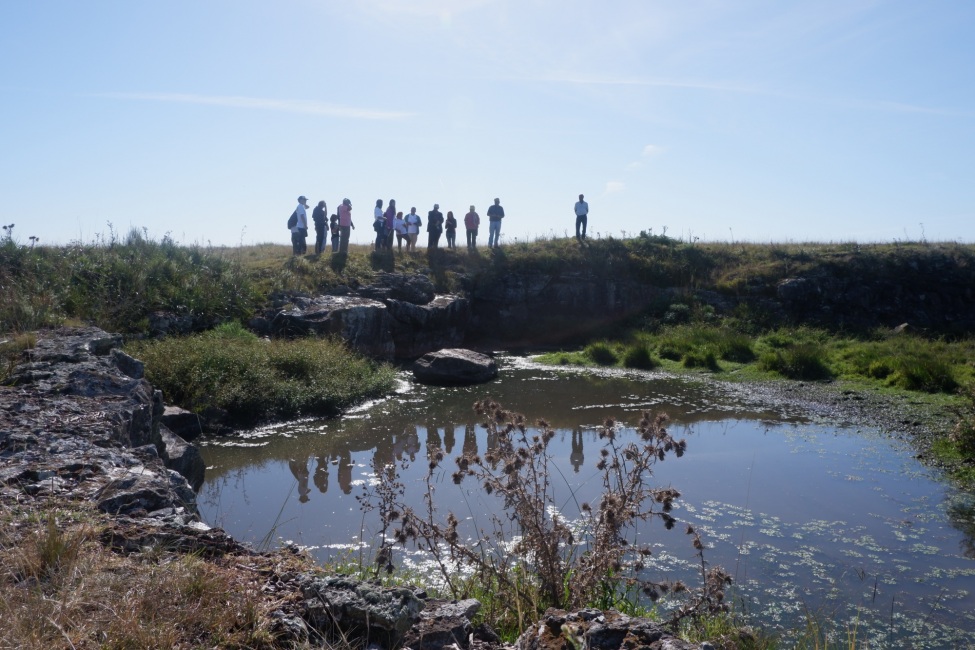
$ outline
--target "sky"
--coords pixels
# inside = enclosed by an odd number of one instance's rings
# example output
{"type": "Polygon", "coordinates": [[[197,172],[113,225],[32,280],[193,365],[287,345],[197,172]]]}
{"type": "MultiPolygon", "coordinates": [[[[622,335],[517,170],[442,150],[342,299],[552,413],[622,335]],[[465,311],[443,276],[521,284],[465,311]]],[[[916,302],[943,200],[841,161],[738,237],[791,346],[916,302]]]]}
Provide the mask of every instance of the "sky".
{"type": "Polygon", "coordinates": [[[804,242],[975,241],[975,0],[420,0],[37,0],[0,2],[0,220],[21,243],[36,235],[44,245],[99,241],[134,229],[189,245],[289,244],[286,222],[300,193],[334,211],[344,197],[353,204],[354,244],[372,240],[371,210],[379,197],[425,216],[435,203],[461,218],[473,204],[482,217],[496,196],[506,211],[501,242],[572,235],[576,197],[583,192],[590,207],[589,235],[623,237],[649,232],[694,241],[804,242]]]}

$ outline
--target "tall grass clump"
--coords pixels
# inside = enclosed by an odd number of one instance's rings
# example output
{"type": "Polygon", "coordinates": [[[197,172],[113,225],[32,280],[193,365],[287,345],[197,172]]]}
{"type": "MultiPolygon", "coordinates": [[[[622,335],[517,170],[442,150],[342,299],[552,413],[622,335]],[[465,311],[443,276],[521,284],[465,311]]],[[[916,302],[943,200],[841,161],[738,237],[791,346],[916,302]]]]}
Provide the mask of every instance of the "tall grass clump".
{"type": "Polygon", "coordinates": [[[716,367],[718,359],[736,362],[748,362],[755,358],[751,339],[746,335],[726,327],[706,324],[690,324],[666,328],[657,338],[658,353],[661,357],[681,362],[688,367],[716,367]]]}
{"type": "Polygon", "coordinates": [[[654,358],[646,344],[640,343],[628,345],[623,354],[622,361],[622,365],[627,368],[650,370],[660,366],[660,361],[654,358]]]}
{"type": "Polygon", "coordinates": [[[815,380],[826,379],[832,376],[828,365],[826,352],[822,345],[810,342],[791,345],[784,348],[776,349],[764,353],[759,357],[758,364],[759,368],[765,371],[775,372],[791,379],[808,380],[815,380]]]}
{"type": "Polygon", "coordinates": [[[686,441],[673,439],[665,430],[666,416],[643,413],[632,441],[621,440],[618,422],[608,418],[599,432],[602,448],[595,469],[602,493],[593,503],[578,503],[559,496],[558,473],[548,447],[556,432],[542,419],[533,428],[524,416],[508,411],[490,399],[474,403],[493,444],[483,455],[469,451],[455,459],[454,484],[479,486],[485,499],[497,499],[498,505],[484,521],[438,512],[435,490],[441,490],[443,451],[431,448],[423,507],[415,509],[403,501],[404,488],[393,471],[367,490],[360,502],[368,510],[378,510],[382,526],[375,555],[378,571],[393,572],[395,544],[414,544],[432,558],[443,590],[452,598],[485,597],[485,618],[506,635],[514,636],[536,622],[547,608],[574,609],[585,607],[620,608],[636,596],[651,604],[666,596],[670,605],[668,623],[675,628],[684,618],[726,610],[723,591],[731,579],[722,569],[708,566],[703,557],[704,544],[696,530],[688,526],[685,530],[700,562],[701,585],[693,590],[680,581],[655,580],[645,574],[651,547],[634,542],[638,528],[644,534],[647,524],[655,521],[668,531],[678,525],[672,509],[680,494],[674,487],[654,487],[651,481],[655,464],[670,455],[680,457],[686,451],[686,441]]]}
{"type": "Polygon", "coordinates": [[[584,354],[595,363],[602,366],[608,366],[615,365],[618,360],[617,352],[610,343],[603,341],[597,341],[586,346],[584,350],[584,354]]]}
{"type": "Polygon", "coordinates": [[[306,415],[333,415],[353,403],[388,392],[392,387],[395,375],[392,367],[377,364],[351,352],[341,342],[330,339],[306,338],[291,340],[262,340],[235,324],[228,324],[213,331],[188,337],[136,342],[126,347],[129,353],[145,362],[147,379],[155,386],[163,390],[166,400],[198,412],[210,406],[226,410],[232,424],[247,425],[268,419],[306,415]]]}

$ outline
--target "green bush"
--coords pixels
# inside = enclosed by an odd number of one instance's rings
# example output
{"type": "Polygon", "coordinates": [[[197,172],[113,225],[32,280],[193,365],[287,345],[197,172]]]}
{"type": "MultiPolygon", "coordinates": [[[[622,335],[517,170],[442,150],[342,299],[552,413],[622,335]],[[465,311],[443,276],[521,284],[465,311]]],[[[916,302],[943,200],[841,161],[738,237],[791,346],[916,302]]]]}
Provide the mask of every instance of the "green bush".
{"type": "Polygon", "coordinates": [[[650,370],[657,367],[661,364],[651,354],[646,345],[640,344],[636,344],[628,347],[624,352],[622,362],[624,367],[638,369],[650,370]]]}
{"type": "Polygon", "coordinates": [[[595,342],[586,346],[584,352],[593,362],[599,365],[606,366],[615,365],[618,360],[617,354],[611,345],[606,342],[595,342]]]}
{"type": "Polygon", "coordinates": [[[759,359],[759,366],[762,370],[775,372],[791,379],[814,380],[830,378],[831,373],[826,360],[826,354],[823,347],[815,343],[802,343],[764,353],[759,359]]]}
{"type": "Polygon", "coordinates": [[[713,350],[703,349],[697,349],[688,352],[681,358],[681,364],[686,368],[705,368],[714,371],[719,371],[720,369],[717,358],[713,350]]]}
{"type": "Polygon", "coordinates": [[[232,421],[239,425],[251,425],[264,420],[307,415],[332,415],[361,400],[383,394],[391,389],[395,375],[391,367],[377,365],[349,352],[343,344],[332,340],[309,338],[293,340],[261,340],[231,324],[220,329],[199,335],[133,343],[126,347],[129,353],[145,362],[147,379],[156,387],[163,390],[166,400],[198,412],[210,405],[227,410],[232,421]]]}

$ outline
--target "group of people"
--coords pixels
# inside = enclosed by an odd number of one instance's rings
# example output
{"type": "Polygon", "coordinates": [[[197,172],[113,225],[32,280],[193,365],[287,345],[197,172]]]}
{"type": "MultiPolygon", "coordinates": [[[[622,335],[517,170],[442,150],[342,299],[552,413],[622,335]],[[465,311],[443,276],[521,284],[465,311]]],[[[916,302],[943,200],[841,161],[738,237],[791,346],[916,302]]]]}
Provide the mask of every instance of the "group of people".
{"type": "MultiPolygon", "coordinates": [[[[395,235],[397,250],[401,252],[405,240],[407,252],[415,252],[420,229],[424,227],[424,222],[413,206],[405,217],[403,212],[397,210],[395,199],[390,199],[384,211],[382,199],[377,199],[374,211],[373,227],[376,233],[374,246],[375,250],[392,250],[395,235]]],[[[456,234],[459,223],[453,212],[448,210],[445,217],[438,204],[434,204],[432,209],[427,213],[425,229],[428,235],[427,249],[436,249],[440,247],[441,236],[445,236],[447,249],[456,249],[456,234]]],[[[488,217],[491,225],[489,229],[489,247],[499,248],[500,234],[500,223],[504,216],[504,211],[500,204],[500,200],[496,198],[493,205],[488,209],[488,217]]],[[[470,252],[476,249],[476,242],[481,219],[472,204],[463,221],[467,237],[467,247],[470,252]]]]}
{"type": "MultiPolygon", "coordinates": [[[[392,250],[395,235],[397,248],[401,253],[404,241],[408,252],[415,252],[417,238],[424,223],[414,207],[404,216],[402,211],[397,211],[395,199],[391,199],[384,211],[382,199],[377,199],[374,210],[375,250],[392,250]]],[[[331,236],[332,252],[347,252],[350,232],[355,227],[351,215],[351,201],[346,198],[341,203],[336,213],[327,218],[327,207],[324,200],[318,202],[311,215],[316,234],[315,255],[324,252],[328,232],[331,236]]],[[[447,248],[456,249],[456,232],[459,224],[452,211],[448,211],[445,218],[438,205],[434,204],[433,209],[427,213],[426,228],[428,235],[427,249],[439,249],[441,235],[445,234],[447,248]]],[[[308,199],[303,195],[298,197],[298,205],[289,222],[294,256],[307,254],[307,239],[309,232],[308,199]]],[[[499,199],[495,198],[487,213],[489,224],[489,247],[498,248],[500,244],[500,224],[505,215],[499,199]]],[[[472,204],[464,219],[468,251],[476,249],[476,242],[481,220],[472,204]]]]}
{"type": "MultiPolygon", "coordinates": [[[[315,254],[320,254],[324,251],[326,240],[326,227],[328,227],[331,237],[332,252],[347,252],[351,230],[355,228],[351,215],[351,201],[346,197],[339,206],[337,212],[326,218],[327,208],[325,200],[320,200],[312,212],[312,221],[316,232],[315,254]]],[[[302,194],[298,199],[298,205],[288,223],[290,230],[294,256],[307,254],[308,220],[308,199],[302,194]]]]}
{"type": "MultiPolygon", "coordinates": [[[[415,252],[417,239],[424,223],[414,206],[406,215],[396,209],[396,200],[390,199],[384,211],[382,199],[377,199],[374,210],[375,251],[392,250],[395,235],[397,251],[401,251],[405,240],[407,252],[415,252]]],[[[351,200],[344,198],[336,213],[327,218],[327,203],[321,199],[311,213],[316,235],[315,254],[322,254],[326,244],[326,228],[331,237],[331,252],[347,252],[351,230],[355,228],[351,215],[351,200]]],[[[435,204],[427,214],[426,229],[428,236],[427,249],[439,249],[441,235],[445,235],[448,249],[456,249],[456,232],[459,224],[452,211],[447,212],[446,217],[441,213],[439,204],[435,204]]],[[[298,197],[298,205],[289,223],[294,255],[306,255],[309,224],[307,212],[309,200],[303,195],[298,197]]],[[[497,197],[487,211],[488,225],[488,248],[499,248],[501,223],[506,213],[497,197]]],[[[466,232],[467,250],[476,250],[481,219],[472,204],[463,221],[466,232]]],[[[581,193],[574,208],[576,237],[581,243],[586,237],[589,207],[581,193]]]]}

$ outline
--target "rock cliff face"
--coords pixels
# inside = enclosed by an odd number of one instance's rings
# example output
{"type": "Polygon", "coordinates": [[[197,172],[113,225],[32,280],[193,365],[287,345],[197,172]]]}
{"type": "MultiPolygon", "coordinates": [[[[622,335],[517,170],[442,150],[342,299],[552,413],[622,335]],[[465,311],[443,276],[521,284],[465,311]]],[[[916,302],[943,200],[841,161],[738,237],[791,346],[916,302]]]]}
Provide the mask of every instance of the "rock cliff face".
{"type": "Polygon", "coordinates": [[[576,339],[595,330],[644,310],[663,293],[664,289],[630,279],[604,279],[586,272],[563,271],[548,273],[512,274],[474,282],[469,291],[473,318],[468,337],[474,340],[496,341],[508,346],[519,346],[576,339]]]}

